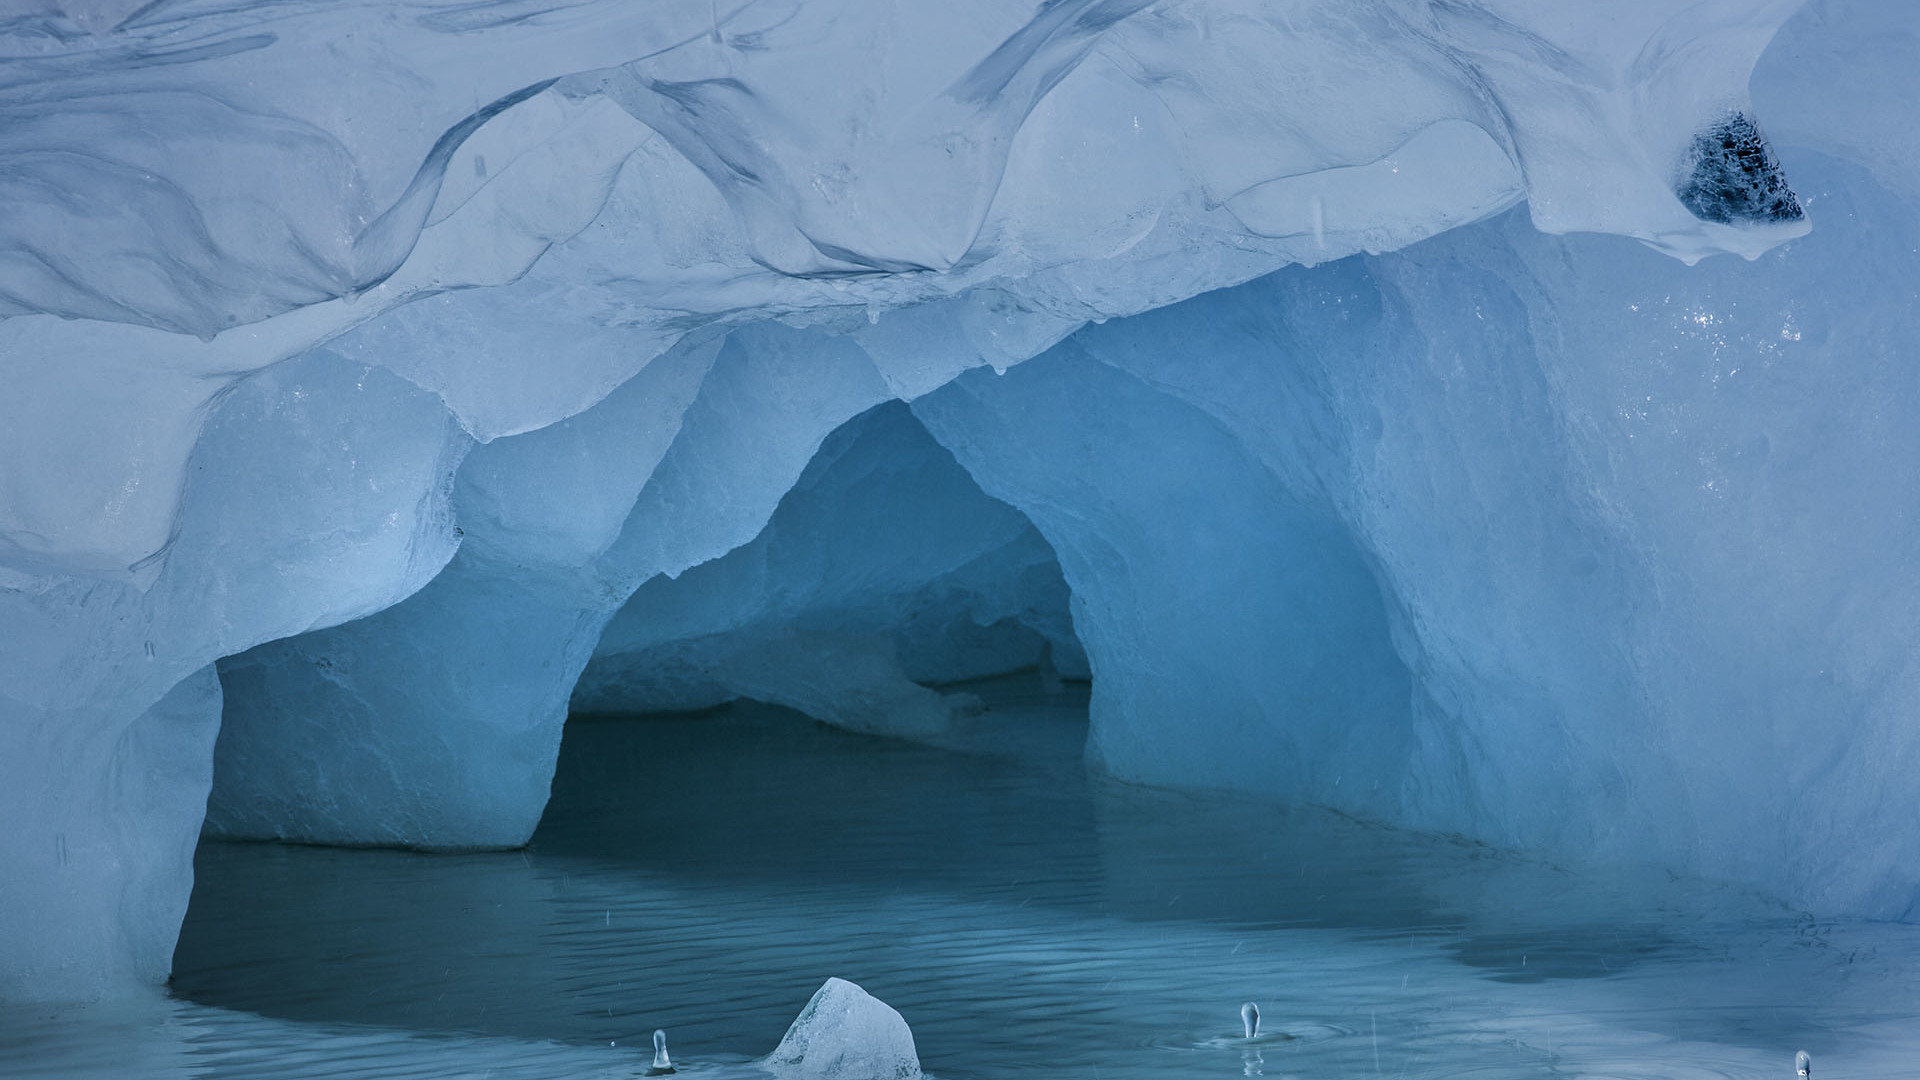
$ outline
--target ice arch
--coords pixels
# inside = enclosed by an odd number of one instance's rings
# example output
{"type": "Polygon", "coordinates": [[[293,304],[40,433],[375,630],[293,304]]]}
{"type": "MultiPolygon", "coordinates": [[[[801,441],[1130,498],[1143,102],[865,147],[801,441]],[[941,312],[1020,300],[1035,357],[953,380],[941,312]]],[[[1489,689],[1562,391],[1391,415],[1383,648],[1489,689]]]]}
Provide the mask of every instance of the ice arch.
{"type": "Polygon", "coordinates": [[[191,848],[200,830],[222,695],[210,666],[220,657],[258,643],[369,614],[418,589],[451,558],[458,538],[446,497],[454,468],[471,444],[436,399],[386,372],[346,362],[322,350],[249,380],[225,398],[195,450],[183,516],[167,560],[149,587],[73,578],[39,579],[7,571],[0,592],[7,646],[0,649],[0,757],[8,762],[8,782],[0,785],[0,852],[10,869],[1,882],[0,997],[29,999],[83,996],[165,978],[191,880],[191,848]]]}
{"type": "Polygon", "coordinates": [[[1085,614],[1080,627],[1095,671],[1094,748],[1108,769],[1143,781],[1273,790],[1352,811],[1574,857],[1656,862],[1747,883],[1806,907],[1908,919],[1920,901],[1913,865],[1920,791],[1900,780],[1920,750],[1909,734],[1920,682],[1909,648],[1920,494],[1906,465],[1920,449],[1907,417],[1918,403],[1908,304],[1888,302],[1875,283],[1920,281],[1920,226],[1913,207],[1858,167],[1807,151],[1789,155],[1811,201],[1849,222],[1752,264],[1725,259],[1690,269],[1609,237],[1545,237],[1511,214],[1390,255],[1288,272],[1082,333],[1004,376],[974,372],[915,402],[914,410],[993,493],[1029,513],[1055,546],[1085,614]]]}
{"type": "Polygon", "coordinates": [[[696,710],[742,697],[783,705],[854,730],[920,737],[939,736],[971,699],[928,687],[1046,665],[1075,676],[1088,673],[1053,550],[1022,515],[985,495],[900,403],[889,403],[855,418],[829,438],[755,540],[676,578],[656,577],[642,586],[608,625],[572,699],[578,712],[696,710]]]}

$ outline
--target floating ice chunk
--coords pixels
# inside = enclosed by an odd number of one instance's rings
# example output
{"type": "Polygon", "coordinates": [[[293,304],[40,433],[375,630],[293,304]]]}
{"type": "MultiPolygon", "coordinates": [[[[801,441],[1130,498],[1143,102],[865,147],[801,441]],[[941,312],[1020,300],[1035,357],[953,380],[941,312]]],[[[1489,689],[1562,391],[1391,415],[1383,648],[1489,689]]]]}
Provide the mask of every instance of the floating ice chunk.
{"type": "Polygon", "coordinates": [[[777,1047],[763,1062],[766,1068],[787,1080],[916,1080],[922,1075],[911,1031],[899,1013],[849,981],[830,977],[806,1004],[777,1047]]]}

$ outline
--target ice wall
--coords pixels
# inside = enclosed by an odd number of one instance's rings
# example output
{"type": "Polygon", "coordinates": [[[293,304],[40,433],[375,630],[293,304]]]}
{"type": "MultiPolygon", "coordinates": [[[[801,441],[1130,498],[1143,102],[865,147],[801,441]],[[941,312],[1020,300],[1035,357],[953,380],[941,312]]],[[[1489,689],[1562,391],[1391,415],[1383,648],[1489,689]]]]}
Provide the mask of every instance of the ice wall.
{"type": "Polygon", "coordinates": [[[242,835],[445,846],[515,844],[533,827],[566,701],[605,624],[643,582],[715,559],[757,536],[829,431],[886,398],[907,398],[981,483],[1045,530],[1088,611],[1101,762],[1124,775],[1255,786],[1511,843],[1626,852],[1761,882],[1822,909],[1903,914],[1910,899],[1905,668],[1902,402],[1912,292],[1914,12],[1894,2],[1818,0],[1793,19],[1747,94],[1747,74],[1793,0],[1567,6],[1518,0],[880,3],[160,3],[60,0],[0,12],[0,752],[4,817],[0,997],[81,995],[156,976],[201,782],[209,664],[228,658],[215,829],[242,835]],[[1128,318],[1291,265],[1325,264],[1143,321],[1128,318]],[[1220,622],[1172,609],[1187,575],[1220,622]]]}
{"type": "Polygon", "coordinates": [[[998,674],[1053,662],[1055,653],[1070,671],[1084,668],[1053,552],[1025,518],[982,492],[902,405],[890,402],[855,418],[826,441],[755,539],[676,578],[656,577],[641,587],[608,625],[573,695],[576,712],[695,710],[744,697],[780,704],[855,730],[904,735],[940,734],[966,699],[920,685],[998,674]]]}
{"type": "Polygon", "coordinates": [[[563,423],[479,447],[463,463],[452,495],[465,537],[459,556],[427,589],[369,618],[262,646],[222,664],[228,695],[218,755],[220,781],[209,808],[209,826],[217,835],[444,848],[518,846],[530,836],[544,807],[570,694],[607,621],[643,581],[715,558],[753,538],[830,431],[888,395],[870,357],[842,337],[810,334],[769,325],[669,353],[599,405],[563,423]]]}
{"type": "Polygon", "coordinates": [[[1514,214],[1390,255],[1275,276],[1081,334],[1002,377],[969,373],[913,407],[991,492],[1028,512],[1053,543],[1085,615],[1083,633],[1095,674],[1093,750],[1109,771],[1145,782],[1237,786],[1566,856],[1655,862],[1748,883],[1810,908],[1909,918],[1916,907],[1920,790],[1904,782],[1920,749],[1909,735],[1920,689],[1911,649],[1920,497],[1910,474],[1920,443],[1906,418],[1919,403],[1912,330],[1920,241],[1914,209],[1854,164],[1789,150],[1802,195],[1837,224],[1753,263],[1721,259],[1689,268],[1617,238],[1543,236],[1514,214]]]}
{"type": "MultiPolygon", "coordinates": [[[[1363,556],[1324,501],[1290,488],[1213,417],[1099,358],[1095,343],[1118,336],[1168,369],[1190,364],[1212,369],[1226,393],[1245,393],[1247,370],[1222,370],[1213,337],[1198,328],[1244,308],[1201,300],[1115,325],[1116,335],[1089,330],[1004,375],[970,375],[916,403],[915,412],[988,491],[1025,511],[1053,544],[1074,597],[1095,686],[1090,757],[1098,767],[1127,778],[1174,784],[1242,787],[1380,813],[1380,788],[1408,753],[1410,680],[1391,644],[1384,603],[1363,556]]],[[[1288,402],[1261,394],[1260,412],[1275,413],[1288,402]]]]}
{"type": "Polygon", "coordinates": [[[0,759],[8,763],[0,792],[0,857],[8,869],[0,878],[0,995],[10,999],[88,996],[132,982],[164,980],[191,883],[191,857],[208,793],[221,696],[211,665],[221,656],[269,640],[379,610],[427,582],[452,555],[458,540],[445,498],[454,468],[470,443],[434,398],[386,372],[347,363],[322,351],[249,381],[223,400],[196,447],[183,515],[167,559],[144,591],[129,582],[1,571],[0,584],[0,759]]]}

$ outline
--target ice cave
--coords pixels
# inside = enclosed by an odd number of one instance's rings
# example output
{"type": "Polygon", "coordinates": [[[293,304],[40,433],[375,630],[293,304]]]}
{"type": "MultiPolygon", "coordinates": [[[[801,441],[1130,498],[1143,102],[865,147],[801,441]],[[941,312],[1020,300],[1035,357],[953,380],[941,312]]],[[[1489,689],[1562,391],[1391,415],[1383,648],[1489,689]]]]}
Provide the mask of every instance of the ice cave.
{"type": "Polygon", "coordinates": [[[985,1080],[1012,1076],[1698,1080],[1914,1076],[1920,1043],[1920,3],[1891,0],[0,0],[0,1077],[707,1077],[711,1080],[985,1080]]]}

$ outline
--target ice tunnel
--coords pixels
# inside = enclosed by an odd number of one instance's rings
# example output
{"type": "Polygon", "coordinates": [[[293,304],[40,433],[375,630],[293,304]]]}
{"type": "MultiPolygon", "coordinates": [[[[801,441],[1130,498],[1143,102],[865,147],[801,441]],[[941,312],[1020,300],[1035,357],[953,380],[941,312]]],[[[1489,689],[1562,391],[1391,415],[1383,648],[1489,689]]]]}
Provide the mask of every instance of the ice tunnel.
{"type": "Polygon", "coordinates": [[[931,743],[984,706],[966,683],[1022,670],[1089,684],[1083,768],[1101,782],[1256,799],[1571,867],[1630,867],[1741,888],[1811,917],[1910,922],[1920,915],[1920,426],[1920,9],[1894,0],[1650,0],[1593,7],[1506,0],[1052,0],[619,3],[24,0],[0,11],[0,1004],[123,998],[168,979],[202,838],[457,853],[522,848],[542,825],[571,715],[690,712],[748,699],[858,733],[931,743]]]}

